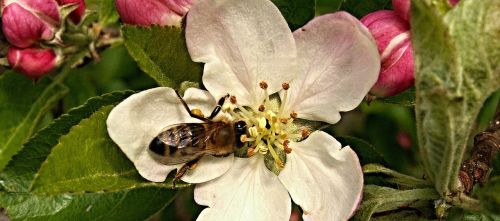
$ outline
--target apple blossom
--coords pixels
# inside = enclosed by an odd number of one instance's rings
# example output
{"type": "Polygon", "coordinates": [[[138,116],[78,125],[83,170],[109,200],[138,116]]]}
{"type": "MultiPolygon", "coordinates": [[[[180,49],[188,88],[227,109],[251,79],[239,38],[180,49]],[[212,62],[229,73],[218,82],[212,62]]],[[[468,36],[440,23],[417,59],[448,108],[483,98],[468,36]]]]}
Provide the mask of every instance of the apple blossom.
{"type": "Polygon", "coordinates": [[[362,18],[361,22],[369,29],[376,41],[381,58],[381,72],[378,80],[370,92],[375,95],[382,97],[395,95],[413,86],[414,84],[414,67],[409,23],[397,15],[394,11],[385,10],[381,10],[369,14],[362,18]]]}
{"type": "MultiPolygon", "coordinates": [[[[190,109],[197,109],[206,114],[216,107],[216,100],[229,94],[222,107],[222,112],[214,118],[247,122],[247,134],[237,138],[246,144],[246,154],[240,155],[236,152],[226,157],[203,156],[196,168],[188,171],[180,180],[190,183],[197,183],[194,197],[197,203],[209,207],[202,211],[197,220],[288,220],[291,213],[291,199],[302,208],[304,220],[347,220],[357,207],[361,198],[363,177],[358,157],[350,147],[344,147],[330,135],[321,131],[313,131],[298,120],[319,121],[332,124],[340,120],[340,112],[352,110],[359,104],[377,79],[380,67],[378,51],[369,31],[355,18],[343,11],[315,18],[303,27],[292,33],[278,9],[268,0],[227,1],[221,0],[203,0],[194,5],[187,17],[186,38],[188,49],[193,61],[205,63],[202,82],[208,91],[191,88],[186,90],[183,97],[190,109]],[[279,171],[271,171],[270,165],[276,167],[279,171]]],[[[165,126],[180,123],[197,123],[202,122],[189,116],[172,88],[161,87],[144,91],[131,96],[116,106],[108,116],[107,125],[109,135],[131,161],[142,176],[150,181],[163,182],[170,172],[183,165],[163,165],[147,147],[165,126]]]]}
{"type": "Polygon", "coordinates": [[[4,0],[2,3],[2,30],[7,40],[13,45],[19,48],[24,48],[29,47],[41,40],[49,40],[53,39],[57,28],[60,26],[60,15],[58,5],[55,0],[4,0]]]}
{"type": "Polygon", "coordinates": [[[83,0],[57,0],[59,4],[59,5],[74,4],[78,4],[78,6],[75,10],[71,12],[69,16],[72,21],[76,24],[78,24],[81,20],[83,17],[85,13],[85,1],[83,0]]]}
{"type": "Polygon", "coordinates": [[[12,68],[35,80],[46,74],[52,70],[57,66],[57,57],[55,53],[52,49],[30,48],[23,49],[19,49],[14,47],[10,47],[7,53],[7,59],[12,68]]]}
{"type": "Polygon", "coordinates": [[[116,0],[115,4],[118,12],[123,22],[129,24],[148,26],[155,24],[157,25],[170,26],[180,26],[181,21],[191,6],[193,0],[116,0]]]}

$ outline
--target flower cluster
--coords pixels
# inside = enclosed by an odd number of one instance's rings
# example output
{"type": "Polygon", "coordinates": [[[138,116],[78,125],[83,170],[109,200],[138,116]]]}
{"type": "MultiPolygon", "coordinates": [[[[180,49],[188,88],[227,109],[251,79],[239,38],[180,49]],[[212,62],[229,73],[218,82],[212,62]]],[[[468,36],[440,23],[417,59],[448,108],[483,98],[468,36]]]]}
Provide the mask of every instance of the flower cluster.
{"type": "MultiPolygon", "coordinates": [[[[216,99],[227,97],[214,121],[223,119],[230,122],[245,122],[247,127],[246,134],[236,137],[247,148],[243,155],[235,153],[225,157],[203,156],[194,169],[188,170],[181,180],[190,183],[197,183],[194,198],[198,204],[208,206],[196,220],[288,220],[291,213],[291,199],[302,208],[304,220],[347,220],[358,206],[362,193],[363,177],[358,157],[350,147],[344,147],[330,135],[321,131],[316,131],[299,121],[318,121],[333,125],[340,120],[340,112],[352,110],[360,103],[377,80],[380,67],[380,60],[376,45],[368,30],[355,18],[344,11],[317,17],[301,28],[292,32],[277,8],[268,0],[227,1],[222,0],[202,0],[193,5],[187,16],[185,33],[188,49],[193,61],[204,63],[203,84],[207,90],[190,88],[185,91],[183,99],[192,111],[206,116],[217,106],[216,99]]],[[[184,165],[164,165],[148,147],[152,140],[167,126],[182,123],[202,123],[187,112],[174,90],[165,86],[144,91],[131,96],[115,107],[108,116],[107,125],[109,135],[133,163],[143,177],[153,182],[163,182],[170,172],[184,165]]]]}
{"type": "Polygon", "coordinates": [[[2,0],[2,30],[8,42],[12,45],[8,52],[7,57],[10,65],[15,69],[23,73],[32,78],[36,79],[49,72],[56,67],[59,59],[54,50],[49,48],[45,48],[42,44],[47,43],[53,43],[58,41],[58,32],[60,31],[63,20],[61,13],[62,6],[69,4],[78,4],[78,6],[69,16],[74,23],[78,23],[83,16],[85,9],[84,0],[2,0]]]}

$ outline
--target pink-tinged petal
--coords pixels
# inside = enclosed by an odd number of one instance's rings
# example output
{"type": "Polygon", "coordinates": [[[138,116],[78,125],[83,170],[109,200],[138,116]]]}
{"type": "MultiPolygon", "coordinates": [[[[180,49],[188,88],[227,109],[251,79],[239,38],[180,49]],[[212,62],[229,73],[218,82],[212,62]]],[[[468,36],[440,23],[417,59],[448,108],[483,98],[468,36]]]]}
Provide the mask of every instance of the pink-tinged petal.
{"type": "Polygon", "coordinates": [[[3,9],[2,20],[2,30],[7,40],[13,45],[20,48],[24,48],[32,46],[35,43],[42,40],[50,40],[54,37],[55,29],[58,28],[60,20],[57,2],[54,0],[41,0],[29,1],[26,0],[22,1],[14,1],[6,2],[3,9]]]}
{"type": "Polygon", "coordinates": [[[287,161],[285,167],[278,177],[290,194],[294,202],[302,208],[303,212],[303,217],[305,221],[320,220],[329,220],[336,221],[347,220],[355,211],[361,199],[363,184],[363,175],[360,163],[358,158],[354,151],[348,147],[341,148],[341,144],[332,137],[324,132],[319,131],[311,134],[305,141],[298,143],[291,143],[292,152],[287,155],[287,161]]]}
{"type": "MultiPolygon", "coordinates": [[[[168,174],[168,173],[183,165],[166,165],[162,164],[157,160],[157,156],[148,149],[149,144],[158,134],[165,127],[173,124],[182,123],[195,123],[200,121],[189,116],[173,89],[165,87],[161,87],[140,92],[129,97],[115,107],[108,116],[107,123],[108,134],[134,164],[141,175],[148,180],[156,182],[163,182],[168,174]]],[[[208,103],[214,98],[206,97],[208,103]]],[[[204,95],[193,95],[192,97],[201,97],[204,95]]],[[[190,99],[185,99],[189,105],[190,99]]],[[[194,109],[196,105],[192,105],[194,109]]]]}
{"type": "Polygon", "coordinates": [[[352,110],[359,104],[377,79],[380,68],[380,60],[376,45],[368,31],[357,19],[345,12],[339,12],[317,17],[301,28],[295,31],[294,35],[297,45],[299,66],[302,68],[302,72],[290,85],[289,93],[290,97],[287,103],[286,109],[297,113],[299,118],[326,122],[332,124],[337,122],[340,118],[339,112],[352,110]]]}
{"type": "Polygon", "coordinates": [[[377,43],[378,49],[381,56],[381,72],[376,83],[370,92],[375,95],[382,97],[395,95],[413,86],[414,82],[413,60],[409,26],[408,22],[399,17],[394,11],[382,10],[367,15],[361,19],[362,23],[367,27],[374,37],[377,43]]]}
{"type": "Polygon", "coordinates": [[[234,164],[229,171],[222,176],[216,179],[196,186],[194,195],[195,200],[198,204],[208,206],[198,217],[196,221],[244,221],[248,220],[271,221],[288,221],[291,213],[291,200],[286,190],[275,175],[266,168],[260,155],[249,158],[235,158],[234,164]]]}
{"type": "Polygon", "coordinates": [[[59,5],[74,4],[74,3],[78,4],[78,8],[71,12],[69,16],[72,21],[76,24],[78,24],[81,20],[83,17],[85,13],[85,1],[83,0],[58,0],[59,5]]]}
{"type": "Polygon", "coordinates": [[[123,22],[129,24],[148,26],[152,25],[173,26],[180,26],[181,21],[191,6],[193,0],[116,0],[115,4],[118,12],[123,22]]]}
{"type": "Polygon", "coordinates": [[[392,5],[395,13],[403,19],[409,22],[410,20],[411,12],[410,8],[411,4],[411,0],[392,0],[392,5]]]}
{"type": "Polygon", "coordinates": [[[18,71],[33,79],[37,79],[53,70],[57,65],[57,56],[52,49],[29,48],[25,49],[19,49],[14,47],[10,47],[7,53],[7,59],[9,63],[13,69],[18,71]]]}
{"type": "Polygon", "coordinates": [[[296,52],[294,40],[286,22],[277,8],[269,0],[254,0],[236,1],[216,0],[214,1],[200,1],[195,4],[187,16],[186,39],[190,55],[194,61],[205,63],[203,78],[204,86],[216,97],[221,97],[229,93],[235,96],[240,104],[244,105],[255,106],[263,100],[263,91],[259,87],[259,82],[264,81],[268,83],[270,93],[276,92],[280,89],[283,82],[292,80],[296,73],[296,52]]]}

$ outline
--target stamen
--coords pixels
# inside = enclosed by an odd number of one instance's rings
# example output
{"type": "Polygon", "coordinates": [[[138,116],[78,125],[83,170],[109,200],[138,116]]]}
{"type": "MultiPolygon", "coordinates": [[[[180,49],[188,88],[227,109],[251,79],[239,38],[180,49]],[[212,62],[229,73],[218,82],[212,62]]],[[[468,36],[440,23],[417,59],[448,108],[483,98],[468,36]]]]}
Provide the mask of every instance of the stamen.
{"type": "Polygon", "coordinates": [[[260,105],[258,110],[261,112],[263,112],[265,110],[265,106],[262,104],[260,105]]]}
{"type": "Polygon", "coordinates": [[[289,140],[285,140],[283,143],[284,147],[287,148],[290,142],[289,140]]]}
{"type": "Polygon", "coordinates": [[[271,144],[270,143],[269,141],[268,144],[268,149],[270,152],[272,156],[275,160],[276,164],[279,168],[284,168],[284,164],[283,163],[279,157],[274,150],[271,144]]]}
{"type": "Polygon", "coordinates": [[[251,157],[252,156],[255,154],[254,149],[255,148],[248,148],[247,151],[247,156],[251,157]]]}
{"type": "Polygon", "coordinates": [[[297,113],[296,112],[292,112],[291,114],[290,112],[290,116],[292,119],[296,119],[297,117],[297,113]]]}
{"type": "Polygon", "coordinates": [[[263,89],[267,89],[268,88],[268,84],[264,81],[261,81],[259,84],[259,86],[263,89]]]}
{"type": "Polygon", "coordinates": [[[230,96],[230,101],[232,104],[236,104],[237,102],[237,100],[235,96],[230,96]]]}
{"type": "Polygon", "coordinates": [[[282,84],[282,88],[286,91],[284,93],[284,97],[282,102],[280,106],[280,108],[278,112],[278,116],[281,116],[283,112],[284,108],[286,105],[288,97],[288,94],[289,84],[285,82],[282,84]]]}
{"type": "Polygon", "coordinates": [[[302,138],[306,138],[310,135],[311,131],[310,133],[309,129],[305,128],[303,130],[302,128],[301,134],[302,138]]]}
{"type": "Polygon", "coordinates": [[[290,154],[292,151],[292,149],[288,147],[285,147],[284,150],[286,154],[290,154]]]}
{"type": "Polygon", "coordinates": [[[241,135],[240,137],[240,141],[244,143],[247,142],[255,141],[255,139],[253,138],[248,138],[247,135],[243,134],[245,135],[241,135]]]}
{"type": "Polygon", "coordinates": [[[256,137],[258,136],[258,132],[256,127],[254,125],[252,128],[251,126],[248,130],[250,136],[252,137],[256,137]]]}
{"type": "Polygon", "coordinates": [[[288,90],[290,86],[289,83],[285,82],[283,84],[282,82],[282,87],[284,90],[288,90]]]}

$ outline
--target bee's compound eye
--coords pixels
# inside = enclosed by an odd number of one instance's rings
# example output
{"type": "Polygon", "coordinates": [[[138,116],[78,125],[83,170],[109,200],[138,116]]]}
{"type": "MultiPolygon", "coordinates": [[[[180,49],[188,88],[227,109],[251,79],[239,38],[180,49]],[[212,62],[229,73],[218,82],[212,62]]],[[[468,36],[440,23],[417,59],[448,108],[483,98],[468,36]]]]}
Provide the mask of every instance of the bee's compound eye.
{"type": "Polygon", "coordinates": [[[236,124],[236,129],[239,130],[244,130],[246,127],[246,122],[244,121],[238,121],[236,124]]]}

